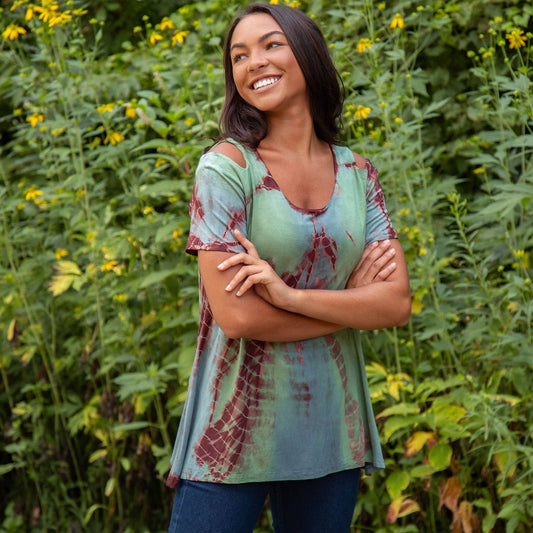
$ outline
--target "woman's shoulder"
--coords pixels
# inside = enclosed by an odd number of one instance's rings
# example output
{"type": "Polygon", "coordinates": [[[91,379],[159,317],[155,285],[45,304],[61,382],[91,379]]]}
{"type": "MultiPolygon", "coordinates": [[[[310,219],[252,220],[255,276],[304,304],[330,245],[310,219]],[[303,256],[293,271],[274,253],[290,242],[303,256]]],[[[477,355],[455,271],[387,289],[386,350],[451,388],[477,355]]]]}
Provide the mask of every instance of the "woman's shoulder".
{"type": "Polygon", "coordinates": [[[367,162],[368,160],[359,154],[355,152],[352,152],[353,157],[357,167],[361,170],[363,170],[367,168],[367,162]]]}
{"type": "Polygon", "coordinates": [[[220,154],[228,158],[241,167],[246,169],[246,161],[244,153],[244,148],[239,144],[235,141],[228,139],[220,142],[216,144],[208,150],[207,154],[215,153],[220,154]]]}
{"type": "Polygon", "coordinates": [[[364,157],[356,152],[351,150],[350,148],[344,145],[335,145],[336,150],[338,155],[343,160],[342,163],[349,164],[350,167],[355,163],[358,169],[363,170],[367,169],[368,160],[364,157]]]}

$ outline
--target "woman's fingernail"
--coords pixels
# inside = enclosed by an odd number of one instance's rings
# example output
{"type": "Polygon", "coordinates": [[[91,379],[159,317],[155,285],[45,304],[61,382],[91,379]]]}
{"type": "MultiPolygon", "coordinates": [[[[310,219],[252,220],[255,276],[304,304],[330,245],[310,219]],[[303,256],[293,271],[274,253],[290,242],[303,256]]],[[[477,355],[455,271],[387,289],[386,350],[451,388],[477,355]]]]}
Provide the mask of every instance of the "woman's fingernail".
{"type": "Polygon", "coordinates": [[[230,289],[230,284],[228,284],[225,288],[226,291],[229,291],[230,289]]]}
{"type": "Polygon", "coordinates": [[[217,266],[218,269],[222,269],[224,265],[224,261],[223,263],[221,263],[218,265],[217,266]]]}

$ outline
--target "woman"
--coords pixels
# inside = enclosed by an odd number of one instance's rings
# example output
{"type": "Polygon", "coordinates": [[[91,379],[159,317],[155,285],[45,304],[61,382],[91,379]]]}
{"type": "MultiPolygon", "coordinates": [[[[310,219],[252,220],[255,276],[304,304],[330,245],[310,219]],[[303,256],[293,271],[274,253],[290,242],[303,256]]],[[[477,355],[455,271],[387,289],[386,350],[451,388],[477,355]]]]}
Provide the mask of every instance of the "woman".
{"type": "Polygon", "coordinates": [[[349,531],[362,466],[368,473],[384,467],[367,385],[358,331],[406,324],[410,311],[410,294],[405,259],[387,214],[376,171],[370,162],[337,143],[337,121],[343,108],[339,79],[319,29],[311,19],[291,7],[254,3],[230,26],[225,45],[226,99],[221,119],[224,135],[199,161],[191,207],[191,228],[187,251],[198,255],[201,296],[200,329],[189,391],[173,454],[168,485],[177,488],[169,532],[250,533],[268,494],[276,532],[341,533],[349,531]]]}

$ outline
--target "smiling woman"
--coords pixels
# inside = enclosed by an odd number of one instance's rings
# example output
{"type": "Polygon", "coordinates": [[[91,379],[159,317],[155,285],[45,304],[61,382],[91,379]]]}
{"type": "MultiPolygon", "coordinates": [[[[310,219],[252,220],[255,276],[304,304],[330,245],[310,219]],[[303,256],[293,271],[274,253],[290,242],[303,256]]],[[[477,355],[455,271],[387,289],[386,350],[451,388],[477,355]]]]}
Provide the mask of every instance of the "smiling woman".
{"type": "Polygon", "coordinates": [[[198,165],[190,207],[191,225],[187,251],[198,256],[201,294],[200,325],[193,372],[172,458],[168,485],[177,488],[169,532],[250,533],[268,495],[276,532],[341,533],[349,532],[362,467],[369,473],[384,466],[367,384],[358,330],[404,325],[410,313],[409,285],[403,252],[390,222],[375,169],[369,161],[337,142],[338,122],[342,108],[342,87],[320,30],[310,18],[291,7],[254,3],[229,27],[224,50],[226,97],[221,119],[222,134],[198,165]]]}

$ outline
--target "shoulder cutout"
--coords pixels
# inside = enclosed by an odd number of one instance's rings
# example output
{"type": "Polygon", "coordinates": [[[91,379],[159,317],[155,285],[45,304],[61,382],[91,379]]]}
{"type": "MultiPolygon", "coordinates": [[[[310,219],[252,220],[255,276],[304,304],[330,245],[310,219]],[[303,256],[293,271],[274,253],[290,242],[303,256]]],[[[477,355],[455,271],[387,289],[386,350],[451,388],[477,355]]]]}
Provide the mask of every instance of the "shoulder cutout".
{"type": "Polygon", "coordinates": [[[232,143],[227,141],[225,141],[218,144],[208,151],[220,153],[228,157],[236,163],[243,168],[246,168],[246,162],[242,153],[240,149],[232,143]]]}
{"type": "Polygon", "coordinates": [[[366,159],[360,155],[354,152],[352,152],[357,166],[360,170],[364,170],[366,167],[366,159]]]}

